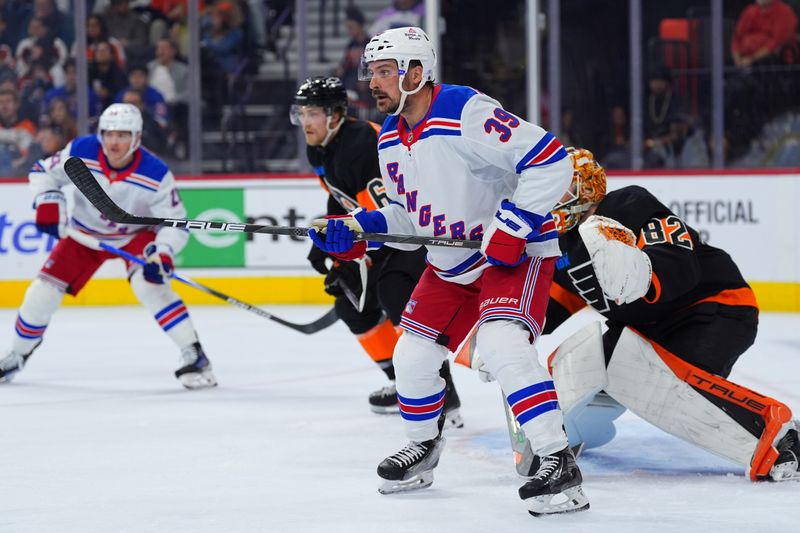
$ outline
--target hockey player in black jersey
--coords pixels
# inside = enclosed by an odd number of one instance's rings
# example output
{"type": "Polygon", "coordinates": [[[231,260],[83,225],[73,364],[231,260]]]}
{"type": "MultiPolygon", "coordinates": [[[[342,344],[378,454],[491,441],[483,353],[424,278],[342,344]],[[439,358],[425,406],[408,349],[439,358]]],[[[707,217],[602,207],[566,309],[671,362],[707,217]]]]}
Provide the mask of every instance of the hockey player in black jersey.
{"type": "MultiPolygon", "coordinates": [[[[408,252],[386,248],[370,252],[363,261],[335,261],[317,247],[312,246],[308,258],[314,269],[325,276],[325,291],[335,297],[336,314],[343,320],[365,350],[384,372],[391,384],[371,394],[369,400],[371,409],[378,413],[398,413],[392,356],[398,337],[395,327],[399,322],[410,295],[426,266],[424,248],[408,252]],[[366,274],[366,287],[362,286],[364,270],[366,274]]],[[[292,123],[303,128],[307,146],[307,156],[324,189],[328,192],[327,215],[345,215],[356,208],[375,209],[388,203],[378,163],[377,137],[380,127],[370,122],[346,118],[347,94],[340,80],[334,77],[314,77],[306,80],[297,90],[291,112],[292,123]]],[[[446,360],[439,374],[447,381],[444,409],[447,413],[448,426],[462,427],[463,423],[458,412],[460,402],[450,374],[449,364],[446,360]]]]}
{"type": "Polygon", "coordinates": [[[564,413],[571,445],[599,446],[614,437],[613,420],[627,409],[665,431],[744,466],[751,480],[800,479],[798,425],[787,405],[726,380],[739,356],[754,343],[758,325],[758,307],[753,293],[729,254],[702,241],[696,232],[643,187],[629,186],[607,193],[605,173],[589,151],[569,149],[575,171],[571,188],[554,211],[562,254],[557,264],[544,333],[552,332],[572,314],[588,305],[602,315],[608,328],[602,336],[600,322],[594,322],[567,339],[551,357],[550,364],[564,413]]]}

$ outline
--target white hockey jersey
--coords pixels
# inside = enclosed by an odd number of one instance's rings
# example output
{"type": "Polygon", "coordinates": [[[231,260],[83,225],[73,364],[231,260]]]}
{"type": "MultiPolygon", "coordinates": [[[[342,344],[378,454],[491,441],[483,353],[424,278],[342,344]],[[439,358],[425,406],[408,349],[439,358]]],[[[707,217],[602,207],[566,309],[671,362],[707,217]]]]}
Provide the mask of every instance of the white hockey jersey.
{"type": "MultiPolygon", "coordinates": [[[[393,203],[380,209],[386,218],[389,233],[479,240],[492,220],[502,200],[507,197],[520,208],[544,216],[556,205],[571,183],[572,166],[565,150],[552,134],[505,111],[497,101],[468,87],[452,85],[437,85],[434,90],[430,111],[419,124],[410,129],[402,117],[388,117],[384,123],[378,141],[379,159],[387,193],[393,203]]],[[[473,283],[489,265],[480,251],[430,246],[426,260],[442,279],[463,284],[473,283]]],[[[529,256],[551,257],[560,255],[556,231],[546,238],[526,246],[529,256]]]]}
{"type": "MultiPolygon", "coordinates": [[[[186,212],[176,188],[174,177],[166,164],[146,149],[139,148],[135,153],[133,162],[124,169],[116,170],[109,167],[100,143],[95,135],[87,135],[75,139],[61,151],[46,159],[37,161],[33,166],[29,174],[30,187],[36,195],[49,190],[58,190],[71,183],[64,169],[64,163],[72,156],[80,157],[112,200],[124,210],[134,215],[184,219],[186,212]]],[[[70,229],[117,247],[125,246],[137,233],[151,228],[146,226],[117,224],[105,218],[80,192],[76,192],[69,220],[70,229]]],[[[189,238],[186,230],[163,227],[157,229],[156,241],[170,246],[176,255],[184,246],[189,238]]]]}

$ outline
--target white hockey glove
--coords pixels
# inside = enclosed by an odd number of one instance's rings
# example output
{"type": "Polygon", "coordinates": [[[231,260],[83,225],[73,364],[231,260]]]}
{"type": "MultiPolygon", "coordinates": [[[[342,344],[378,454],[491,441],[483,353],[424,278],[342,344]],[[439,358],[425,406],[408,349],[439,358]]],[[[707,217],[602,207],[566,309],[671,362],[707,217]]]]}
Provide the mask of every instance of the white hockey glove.
{"type": "Polygon", "coordinates": [[[153,241],[146,245],[143,253],[146,263],[143,268],[143,275],[146,281],[156,284],[163,284],[165,279],[171,276],[174,270],[174,265],[172,249],[167,245],[153,241]]]}
{"type": "Polygon", "coordinates": [[[644,296],[649,289],[652,278],[652,265],[650,259],[643,251],[636,247],[634,234],[629,228],[610,218],[593,215],[579,226],[579,233],[589,253],[596,276],[604,294],[618,304],[630,303],[644,296]]]}
{"type": "Polygon", "coordinates": [[[35,225],[40,232],[49,234],[58,239],[65,236],[67,228],[67,208],[65,195],[60,190],[52,190],[41,193],[37,195],[34,201],[35,217],[35,225]]]}

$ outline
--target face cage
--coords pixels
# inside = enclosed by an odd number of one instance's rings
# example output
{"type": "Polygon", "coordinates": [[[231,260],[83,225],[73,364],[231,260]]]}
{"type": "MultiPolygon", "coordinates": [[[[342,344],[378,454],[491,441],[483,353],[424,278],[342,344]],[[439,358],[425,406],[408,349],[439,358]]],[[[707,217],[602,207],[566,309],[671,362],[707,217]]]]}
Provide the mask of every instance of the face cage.
{"type": "Polygon", "coordinates": [[[572,187],[564,194],[569,194],[569,198],[563,202],[559,202],[553,209],[551,213],[554,217],[558,233],[562,234],[568,231],[577,225],[583,213],[587,211],[597,204],[597,202],[592,202],[580,204],[581,196],[581,189],[582,181],[575,177],[575,191],[573,192],[572,187]]]}

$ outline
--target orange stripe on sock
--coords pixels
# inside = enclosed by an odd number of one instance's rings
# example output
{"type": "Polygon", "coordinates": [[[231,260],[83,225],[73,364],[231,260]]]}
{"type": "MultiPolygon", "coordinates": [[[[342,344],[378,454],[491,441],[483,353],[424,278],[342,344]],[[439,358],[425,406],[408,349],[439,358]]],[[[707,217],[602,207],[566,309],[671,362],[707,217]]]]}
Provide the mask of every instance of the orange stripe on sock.
{"type": "Polygon", "coordinates": [[[631,328],[638,335],[651,344],[659,356],[675,374],[679,378],[691,386],[746,409],[761,416],[766,424],[751,461],[750,470],[750,480],[766,477],[779,454],[773,445],[781,428],[792,419],[791,409],[781,402],[731,382],[722,377],[704,371],[679,358],[641,333],[631,328]]]}
{"type": "Polygon", "coordinates": [[[399,337],[391,321],[385,320],[367,332],[356,336],[359,342],[365,350],[375,362],[382,362],[387,360],[391,360],[395,346],[399,337]]]}

